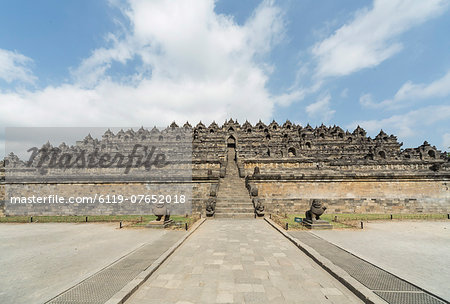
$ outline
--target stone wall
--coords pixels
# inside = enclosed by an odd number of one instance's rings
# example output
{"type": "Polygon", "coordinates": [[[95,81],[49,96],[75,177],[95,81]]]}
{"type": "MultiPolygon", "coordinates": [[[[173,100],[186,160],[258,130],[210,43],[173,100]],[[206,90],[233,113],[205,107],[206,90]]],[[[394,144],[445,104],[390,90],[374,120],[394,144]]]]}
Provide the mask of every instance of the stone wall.
{"type": "Polygon", "coordinates": [[[302,213],[308,209],[313,199],[321,199],[328,207],[327,212],[336,213],[448,213],[450,209],[450,183],[449,179],[435,180],[388,180],[363,179],[359,180],[325,180],[285,181],[281,180],[271,181],[251,181],[258,189],[258,197],[263,200],[267,213],[302,213]]]}
{"type": "MultiPolygon", "coordinates": [[[[6,177],[0,178],[3,184],[16,196],[31,194],[51,194],[62,193],[80,196],[118,194],[127,196],[155,192],[165,195],[169,188],[174,196],[177,188],[170,185],[187,186],[192,194],[192,213],[204,214],[206,199],[216,195],[220,181],[225,175],[228,149],[234,149],[240,177],[246,177],[247,185],[257,187],[259,192],[257,197],[263,200],[268,212],[305,212],[313,198],[320,199],[328,203],[330,212],[414,213],[419,212],[448,212],[450,208],[450,159],[447,154],[426,142],[416,148],[403,149],[396,136],[387,134],[382,131],[374,138],[369,137],[360,126],[351,132],[336,126],[300,126],[287,121],[281,125],[274,121],[267,125],[260,121],[254,125],[246,122],[242,125],[230,119],[220,126],[214,122],[207,126],[200,122],[194,128],[187,122],[181,127],[174,123],[164,130],[155,129],[122,130],[115,134],[109,130],[98,140],[88,135],[73,146],[44,144],[32,161],[21,160],[12,152],[0,166],[6,168],[6,177]],[[116,157],[123,154],[136,161],[128,173],[124,173],[124,167],[116,166],[103,167],[101,161],[106,154],[116,157]],[[154,146],[156,153],[167,155],[167,164],[161,168],[154,165],[149,172],[145,165],[149,162],[137,162],[137,158],[156,160],[156,154],[148,153],[154,146]],[[81,155],[86,156],[86,162],[96,165],[78,167],[78,161],[69,166],[63,166],[64,162],[71,155],[74,160],[81,155]],[[53,166],[53,159],[58,159],[61,166],[53,166]],[[158,185],[165,185],[165,190],[161,190],[158,185]],[[48,164],[42,168],[41,163],[48,164]]],[[[101,207],[95,210],[91,207],[51,207],[34,212],[45,214],[117,214],[130,212],[130,206],[114,207],[101,207]]],[[[33,212],[32,207],[24,205],[22,212],[29,214],[33,212]]],[[[152,213],[144,209],[143,213],[152,213]]]]}
{"type": "Polygon", "coordinates": [[[19,184],[21,183],[1,185],[6,188],[7,197],[33,197],[31,196],[47,197],[51,195],[62,197],[67,201],[69,197],[96,198],[96,203],[66,203],[62,204],[48,203],[48,198],[46,203],[26,204],[10,204],[10,202],[4,201],[4,212],[6,216],[21,215],[107,215],[132,214],[152,214],[152,209],[153,205],[150,203],[146,203],[144,198],[139,205],[138,201],[142,198],[138,195],[146,195],[150,196],[154,194],[166,196],[170,195],[172,200],[176,199],[180,200],[180,195],[185,195],[187,202],[183,205],[179,203],[172,214],[200,214],[204,208],[205,201],[211,194],[211,185],[217,184],[217,180],[206,180],[202,181],[187,183],[35,183],[19,184]],[[112,202],[119,202],[119,195],[129,199],[116,204],[112,202]],[[133,195],[138,200],[134,203],[130,202],[133,195]],[[101,198],[104,203],[99,203],[101,198]]]}
{"type": "Polygon", "coordinates": [[[0,217],[4,216],[4,205],[6,197],[5,196],[5,185],[4,183],[5,179],[5,175],[4,160],[0,161],[0,217]]]}
{"type": "Polygon", "coordinates": [[[5,196],[5,186],[4,184],[0,184],[0,217],[4,216],[4,212],[5,196]]]}
{"type": "Polygon", "coordinates": [[[325,174],[332,175],[350,173],[362,173],[366,175],[373,173],[387,172],[392,173],[398,172],[404,174],[406,170],[416,175],[421,172],[432,173],[430,169],[436,162],[418,161],[405,163],[400,161],[369,161],[359,162],[355,161],[349,162],[323,160],[275,159],[277,160],[244,160],[243,165],[246,175],[253,175],[255,167],[259,168],[261,174],[291,174],[298,175],[303,173],[310,174],[325,174]]]}

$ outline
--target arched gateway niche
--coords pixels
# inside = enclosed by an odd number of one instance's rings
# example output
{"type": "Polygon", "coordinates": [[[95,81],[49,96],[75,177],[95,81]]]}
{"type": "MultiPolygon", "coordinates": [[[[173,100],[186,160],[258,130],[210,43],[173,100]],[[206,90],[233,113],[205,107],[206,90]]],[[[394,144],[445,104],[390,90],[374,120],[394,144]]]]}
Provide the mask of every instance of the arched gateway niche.
{"type": "Polygon", "coordinates": [[[236,138],[235,140],[234,135],[233,137],[232,135],[228,137],[227,142],[227,147],[230,148],[236,148],[236,138]]]}
{"type": "Polygon", "coordinates": [[[232,135],[231,135],[227,138],[226,143],[227,143],[228,155],[228,160],[232,160],[236,161],[236,140],[234,136],[232,135]]]}

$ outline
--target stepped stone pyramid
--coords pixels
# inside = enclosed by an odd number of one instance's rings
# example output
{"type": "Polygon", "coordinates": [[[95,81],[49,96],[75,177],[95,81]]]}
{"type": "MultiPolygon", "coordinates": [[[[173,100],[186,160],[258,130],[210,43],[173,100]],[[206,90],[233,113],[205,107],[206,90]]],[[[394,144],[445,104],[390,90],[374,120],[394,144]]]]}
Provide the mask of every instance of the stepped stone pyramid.
{"type": "MultiPolygon", "coordinates": [[[[230,119],[220,126],[214,122],[208,125],[199,122],[195,127],[187,122],[180,127],[174,122],[164,129],[152,128],[121,130],[115,133],[108,129],[100,138],[94,138],[90,135],[70,146],[64,143],[54,146],[48,142],[35,150],[39,153],[30,160],[22,160],[12,152],[0,164],[0,215],[75,215],[120,214],[136,211],[127,205],[117,210],[68,204],[60,206],[22,204],[20,209],[5,208],[10,196],[49,195],[59,194],[66,197],[91,193],[107,196],[113,193],[125,195],[148,194],[186,194],[189,204],[179,214],[192,213],[196,215],[222,217],[254,217],[255,213],[276,214],[302,214],[309,209],[314,200],[319,200],[325,204],[329,213],[437,213],[448,214],[450,209],[450,153],[440,151],[426,141],[418,147],[403,149],[396,136],[387,134],[381,130],[378,135],[371,137],[359,126],[352,131],[342,129],[338,126],[303,126],[287,121],[280,125],[276,121],[266,124],[260,121],[255,124],[230,119]],[[163,153],[170,160],[165,167],[157,168],[153,166],[150,174],[142,165],[130,169],[131,174],[124,174],[123,168],[100,166],[100,155],[131,155],[135,146],[157,147],[157,153],[163,153]],[[55,154],[59,165],[65,154],[75,155],[73,159],[78,159],[81,151],[86,164],[91,162],[99,165],[80,168],[76,167],[46,168],[55,154]],[[53,157],[44,157],[51,152],[53,157]]],[[[145,154],[140,147],[135,157],[145,154]]],[[[25,128],[22,132],[34,132],[25,128]]]]}

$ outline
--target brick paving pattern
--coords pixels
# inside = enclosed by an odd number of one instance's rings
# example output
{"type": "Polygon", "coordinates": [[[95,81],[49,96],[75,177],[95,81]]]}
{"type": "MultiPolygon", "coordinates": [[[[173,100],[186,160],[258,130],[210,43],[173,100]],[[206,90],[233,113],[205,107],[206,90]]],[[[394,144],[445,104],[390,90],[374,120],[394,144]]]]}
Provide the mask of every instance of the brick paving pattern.
{"type": "Polygon", "coordinates": [[[219,220],[207,220],[140,288],[126,303],[176,303],[180,304],[195,303],[362,303],[357,297],[317,265],[296,247],[262,220],[219,220]]]}

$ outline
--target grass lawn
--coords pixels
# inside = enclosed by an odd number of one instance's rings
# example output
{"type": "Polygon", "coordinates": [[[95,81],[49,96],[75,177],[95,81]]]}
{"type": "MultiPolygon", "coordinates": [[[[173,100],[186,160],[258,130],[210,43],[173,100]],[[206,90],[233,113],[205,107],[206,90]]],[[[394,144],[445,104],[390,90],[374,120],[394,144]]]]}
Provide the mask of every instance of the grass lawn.
{"type": "MultiPolygon", "coordinates": [[[[118,222],[122,221],[124,227],[145,227],[147,223],[156,219],[156,216],[152,215],[93,215],[91,216],[32,216],[33,222],[40,223],[79,223],[86,222],[86,217],[88,222],[118,222]]],[[[198,219],[197,217],[187,216],[172,216],[170,217],[173,221],[171,228],[180,229],[184,229],[186,223],[190,226],[198,219]]],[[[0,223],[27,223],[31,222],[31,216],[9,216],[5,217],[0,217],[0,223]]]]}
{"type": "MultiPolygon", "coordinates": [[[[200,217],[187,216],[189,217],[183,216],[171,216],[170,218],[173,222],[169,228],[176,229],[185,229],[185,224],[187,223],[189,227],[196,222],[199,218],[200,217]]],[[[130,226],[133,227],[145,227],[148,223],[148,222],[152,221],[156,219],[156,216],[148,216],[150,219],[145,220],[132,223],[130,226]]]]}
{"type": "MultiPolygon", "coordinates": [[[[384,220],[391,220],[391,214],[323,214],[320,219],[329,221],[333,226],[333,228],[344,229],[360,228],[360,222],[384,220]]],[[[447,214],[392,214],[392,220],[443,220],[447,219],[447,214]]],[[[289,229],[308,229],[303,227],[301,223],[295,222],[295,217],[303,218],[305,214],[287,214],[286,216],[272,215],[272,219],[273,219],[284,228],[287,222],[289,229]]]]}

